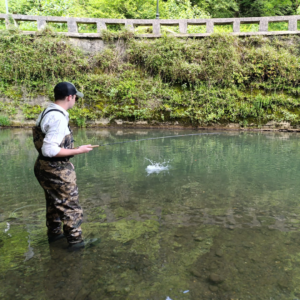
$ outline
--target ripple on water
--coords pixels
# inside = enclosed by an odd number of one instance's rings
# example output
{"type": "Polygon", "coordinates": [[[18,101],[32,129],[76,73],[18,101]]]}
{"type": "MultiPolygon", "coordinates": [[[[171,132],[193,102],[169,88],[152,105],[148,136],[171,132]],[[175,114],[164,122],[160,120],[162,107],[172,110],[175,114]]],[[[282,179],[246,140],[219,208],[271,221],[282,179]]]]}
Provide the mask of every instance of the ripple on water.
{"type": "MultiPolygon", "coordinates": [[[[100,242],[82,251],[72,253],[66,252],[67,244],[63,239],[48,246],[45,225],[45,201],[42,191],[33,175],[32,167],[36,153],[32,146],[30,132],[14,135],[12,131],[0,132],[0,141],[6,145],[0,149],[0,175],[0,299],[9,299],[175,299],[300,299],[300,214],[299,201],[300,139],[295,134],[249,133],[230,132],[217,135],[197,136],[163,140],[152,140],[102,148],[85,155],[74,157],[73,162],[76,168],[80,193],[80,202],[84,209],[84,222],[81,226],[86,238],[97,238],[100,242]],[[145,157],[150,157],[151,161],[145,163],[145,157]]],[[[108,140],[118,141],[123,138],[136,140],[138,135],[155,137],[177,133],[151,130],[137,134],[133,129],[120,132],[106,129],[105,134],[99,129],[75,131],[76,144],[103,144],[108,140]]]]}

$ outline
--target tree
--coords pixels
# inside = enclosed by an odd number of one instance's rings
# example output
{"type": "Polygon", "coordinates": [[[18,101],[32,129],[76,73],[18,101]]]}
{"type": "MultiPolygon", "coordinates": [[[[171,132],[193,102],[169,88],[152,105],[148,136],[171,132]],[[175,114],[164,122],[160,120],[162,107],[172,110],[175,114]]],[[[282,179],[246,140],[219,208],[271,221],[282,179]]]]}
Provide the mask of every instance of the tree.
{"type": "MultiPolygon", "coordinates": [[[[69,16],[85,17],[108,18],[147,19],[151,19],[155,18],[156,12],[156,0],[9,0],[9,10],[11,13],[36,15],[69,16]]],[[[265,16],[288,15],[296,14],[300,4],[300,0],[160,0],[160,17],[173,19],[188,18],[196,18],[211,17],[215,18],[222,17],[248,17],[265,16]]],[[[0,5],[0,12],[5,13],[5,6],[3,0],[0,5]]]]}
{"type": "Polygon", "coordinates": [[[197,5],[209,13],[210,13],[213,18],[222,17],[256,17],[265,16],[288,15],[292,15],[296,14],[297,9],[300,4],[300,0],[192,0],[193,5],[197,5]]]}
{"type": "Polygon", "coordinates": [[[239,8],[239,16],[252,17],[268,16],[285,15],[292,15],[296,14],[297,7],[299,6],[299,0],[254,0],[256,1],[248,0],[238,0],[239,8]]]}
{"type": "Polygon", "coordinates": [[[239,4],[238,6],[237,0],[193,0],[192,3],[197,5],[210,14],[213,18],[232,17],[236,16],[238,14],[239,8],[239,4]]]}

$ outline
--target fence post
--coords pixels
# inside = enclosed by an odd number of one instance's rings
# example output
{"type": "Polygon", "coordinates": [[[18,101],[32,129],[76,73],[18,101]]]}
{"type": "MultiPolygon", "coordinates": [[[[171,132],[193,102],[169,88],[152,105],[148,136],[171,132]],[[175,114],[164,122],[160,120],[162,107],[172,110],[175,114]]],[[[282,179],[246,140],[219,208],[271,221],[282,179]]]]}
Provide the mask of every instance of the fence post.
{"type": "Polygon", "coordinates": [[[289,23],[288,30],[291,31],[297,31],[298,20],[296,19],[291,19],[290,21],[289,19],[289,23]]]}
{"type": "Polygon", "coordinates": [[[126,27],[131,30],[134,31],[134,29],[133,22],[131,21],[126,20],[125,24],[125,28],[126,27]]]}
{"type": "Polygon", "coordinates": [[[104,22],[97,22],[97,32],[100,33],[101,33],[101,30],[106,30],[107,28],[106,23],[104,22]]]}
{"type": "Polygon", "coordinates": [[[179,29],[180,33],[185,34],[187,33],[187,20],[179,20],[179,29]]]}
{"type": "Polygon", "coordinates": [[[260,20],[259,31],[262,32],[267,32],[268,30],[268,26],[269,22],[268,19],[265,18],[260,20]]]}
{"type": "Polygon", "coordinates": [[[45,19],[37,19],[37,29],[40,30],[44,29],[45,28],[47,24],[45,19]]]}
{"type": "Polygon", "coordinates": [[[206,23],[206,29],[207,33],[213,33],[214,31],[214,22],[212,20],[208,20],[206,23]]]}
{"type": "Polygon", "coordinates": [[[162,34],[161,33],[160,28],[160,24],[159,20],[155,20],[153,23],[153,34],[158,35],[162,34]]]}
{"type": "Polygon", "coordinates": [[[233,32],[238,33],[240,33],[240,20],[234,20],[233,25],[233,32]]]}
{"type": "Polygon", "coordinates": [[[68,32],[71,33],[77,33],[78,31],[77,22],[74,20],[69,20],[67,21],[68,27],[68,32]]]}

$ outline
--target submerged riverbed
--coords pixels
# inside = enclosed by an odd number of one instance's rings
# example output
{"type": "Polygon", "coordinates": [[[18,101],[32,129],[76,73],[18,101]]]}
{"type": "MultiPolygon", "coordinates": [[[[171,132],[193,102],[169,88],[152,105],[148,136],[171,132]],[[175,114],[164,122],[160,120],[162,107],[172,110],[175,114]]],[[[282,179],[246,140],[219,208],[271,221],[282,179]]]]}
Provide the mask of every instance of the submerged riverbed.
{"type": "MultiPolygon", "coordinates": [[[[84,223],[82,227],[85,237],[99,239],[92,247],[73,253],[66,251],[67,243],[63,240],[49,246],[46,236],[44,195],[33,174],[33,166],[37,155],[32,143],[30,130],[8,129],[0,132],[0,299],[7,299],[173,299],[300,299],[300,135],[295,133],[224,132],[194,136],[154,140],[100,147],[88,154],[75,157],[72,161],[76,168],[80,195],[80,202],[84,209],[84,223]],[[160,164],[160,169],[154,170],[155,163],[160,164]]],[[[75,135],[76,145],[89,143],[100,144],[174,135],[191,134],[196,131],[124,130],[92,130],[76,130],[75,135]]]]}

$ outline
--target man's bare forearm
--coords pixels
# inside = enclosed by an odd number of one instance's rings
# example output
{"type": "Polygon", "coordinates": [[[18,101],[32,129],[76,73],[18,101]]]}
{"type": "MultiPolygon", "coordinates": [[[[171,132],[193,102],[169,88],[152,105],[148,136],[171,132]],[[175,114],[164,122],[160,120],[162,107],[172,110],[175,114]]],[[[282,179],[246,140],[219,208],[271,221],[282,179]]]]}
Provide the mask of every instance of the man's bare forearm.
{"type": "Polygon", "coordinates": [[[92,145],[84,145],[74,149],[67,149],[61,148],[59,152],[55,157],[65,157],[72,156],[76,155],[90,152],[90,151],[94,149],[90,147],[92,145]]]}

